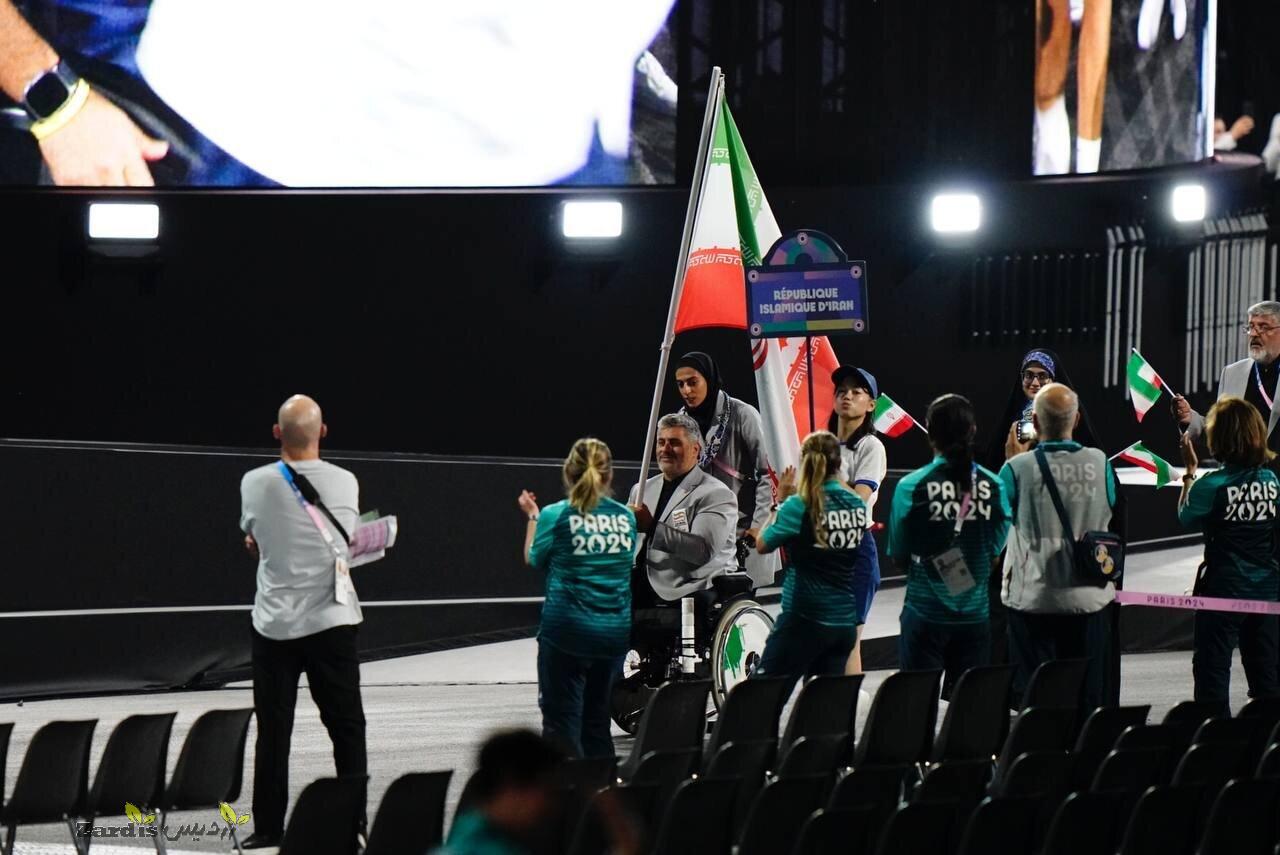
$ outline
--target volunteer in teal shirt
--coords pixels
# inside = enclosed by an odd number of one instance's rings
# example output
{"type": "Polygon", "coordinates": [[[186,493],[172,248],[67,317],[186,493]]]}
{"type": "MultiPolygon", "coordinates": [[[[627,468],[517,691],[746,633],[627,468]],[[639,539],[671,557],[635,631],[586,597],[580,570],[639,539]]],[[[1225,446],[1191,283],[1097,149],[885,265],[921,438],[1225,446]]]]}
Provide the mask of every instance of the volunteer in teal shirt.
{"type": "Polygon", "coordinates": [[[930,442],[936,456],[931,463],[906,475],[897,485],[890,510],[889,553],[907,572],[907,586],[900,620],[899,653],[901,670],[946,669],[944,694],[965,669],[990,661],[990,631],[987,586],[994,560],[1002,550],[1009,533],[1011,514],[1008,496],[997,476],[974,462],[973,439],[977,431],[973,405],[960,395],[944,395],[930,404],[926,419],[930,442]]]}
{"type": "MultiPolygon", "coordinates": [[[[1276,455],[1267,448],[1267,429],[1257,408],[1240,397],[1220,397],[1206,416],[1207,447],[1223,467],[1197,480],[1198,460],[1189,434],[1183,434],[1182,453],[1186,471],[1177,514],[1182,525],[1205,532],[1205,556],[1195,583],[1195,595],[1218,598],[1275,601],[1280,600],[1280,578],[1274,549],[1280,482],[1266,464],[1276,455]]],[[[1195,700],[1216,704],[1223,715],[1229,715],[1229,690],[1232,652],[1238,645],[1251,697],[1271,697],[1280,693],[1277,671],[1277,617],[1273,615],[1197,610],[1194,615],[1193,670],[1195,700]]]]}
{"type": "Polygon", "coordinates": [[[857,550],[870,523],[870,515],[863,500],[849,488],[840,475],[842,458],[840,442],[832,432],[819,431],[809,435],[802,445],[798,490],[795,470],[789,467],[779,479],[779,498],[783,500],[773,521],[761,533],[756,548],[763,554],[786,545],[788,562],[784,576],[781,613],[767,641],[754,677],[785,676],[794,681],[805,675],[841,675],[854,644],[859,616],[856,602],[848,594],[857,561],[857,550]]]}
{"type": "Polygon", "coordinates": [[[538,635],[539,706],[543,714],[543,733],[579,756],[613,756],[608,699],[628,648],[630,631],[630,576],[636,550],[636,521],[629,508],[606,495],[612,481],[612,459],[607,445],[593,438],[577,440],[564,464],[563,477],[569,497],[539,510],[535,496],[526,489],[519,498],[519,506],[528,516],[524,555],[528,564],[547,573],[546,592],[538,635]]]}

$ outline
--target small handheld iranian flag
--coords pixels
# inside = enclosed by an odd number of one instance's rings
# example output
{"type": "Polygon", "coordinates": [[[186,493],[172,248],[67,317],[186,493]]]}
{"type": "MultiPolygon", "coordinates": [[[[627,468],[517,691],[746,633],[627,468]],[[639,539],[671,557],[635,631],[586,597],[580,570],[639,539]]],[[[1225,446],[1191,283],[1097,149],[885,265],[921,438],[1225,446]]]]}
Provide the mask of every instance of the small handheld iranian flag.
{"type": "Polygon", "coordinates": [[[1111,459],[1121,459],[1154,473],[1156,478],[1156,487],[1161,488],[1172,480],[1172,468],[1169,463],[1149,450],[1140,442],[1136,442],[1116,455],[1111,459]]]}
{"type": "Polygon", "coordinates": [[[1146,413],[1161,395],[1166,384],[1135,348],[1128,361],[1127,372],[1128,387],[1137,421],[1141,422],[1146,413]]]}
{"type": "Polygon", "coordinates": [[[873,429],[892,438],[898,437],[919,424],[895,402],[885,394],[881,394],[877,397],[873,417],[873,429]]]}

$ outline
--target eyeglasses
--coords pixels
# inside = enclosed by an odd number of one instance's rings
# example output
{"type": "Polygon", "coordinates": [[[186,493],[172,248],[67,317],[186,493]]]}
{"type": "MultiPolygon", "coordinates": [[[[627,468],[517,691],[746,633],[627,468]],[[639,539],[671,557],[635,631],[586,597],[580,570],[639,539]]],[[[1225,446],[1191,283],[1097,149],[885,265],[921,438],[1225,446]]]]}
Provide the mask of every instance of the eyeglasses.
{"type": "Polygon", "coordinates": [[[1280,326],[1274,325],[1265,326],[1263,325],[1250,323],[1245,325],[1241,329],[1242,333],[1246,335],[1264,335],[1274,331],[1280,328],[1280,326]]]}
{"type": "Polygon", "coordinates": [[[1045,372],[1029,371],[1023,371],[1021,374],[1022,381],[1027,384],[1036,383],[1043,385],[1050,383],[1053,379],[1051,375],[1045,372]]]}

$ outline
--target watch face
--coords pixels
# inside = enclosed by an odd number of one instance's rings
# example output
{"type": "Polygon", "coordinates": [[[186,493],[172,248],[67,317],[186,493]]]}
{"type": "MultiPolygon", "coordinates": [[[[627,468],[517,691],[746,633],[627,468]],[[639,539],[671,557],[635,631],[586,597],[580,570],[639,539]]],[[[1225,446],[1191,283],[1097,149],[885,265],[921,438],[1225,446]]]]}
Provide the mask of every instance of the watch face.
{"type": "Polygon", "coordinates": [[[26,96],[26,105],[41,119],[48,118],[66,101],[70,94],[69,88],[55,73],[50,72],[41,76],[29,89],[26,96]]]}

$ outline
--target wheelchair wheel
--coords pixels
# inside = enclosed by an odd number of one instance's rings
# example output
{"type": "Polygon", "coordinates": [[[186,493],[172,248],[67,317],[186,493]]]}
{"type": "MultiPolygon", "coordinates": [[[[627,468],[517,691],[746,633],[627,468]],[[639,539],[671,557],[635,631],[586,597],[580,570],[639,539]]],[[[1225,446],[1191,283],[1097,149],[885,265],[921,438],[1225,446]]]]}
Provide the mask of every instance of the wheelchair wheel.
{"type": "Polygon", "coordinates": [[[718,619],[712,641],[710,668],[713,681],[712,699],[718,711],[734,685],[748,678],[758,664],[767,639],[774,625],[774,619],[755,600],[741,599],[728,605],[718,619]]]}
{"type": "Polygon", "coordinates": [[[615,724],[628,735],[634,735],[638,729],[641,716],[650,698],[656,691],[662,681],[660,677],[655,681],[651,666],[642,659],[640,653],[633,649],[628,651],[624,662],[622,675],[615,681],[610,697],[610,715],[615,724]]]}

